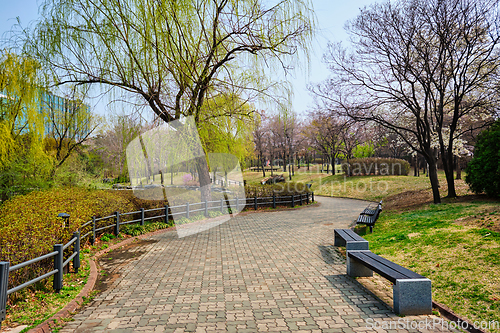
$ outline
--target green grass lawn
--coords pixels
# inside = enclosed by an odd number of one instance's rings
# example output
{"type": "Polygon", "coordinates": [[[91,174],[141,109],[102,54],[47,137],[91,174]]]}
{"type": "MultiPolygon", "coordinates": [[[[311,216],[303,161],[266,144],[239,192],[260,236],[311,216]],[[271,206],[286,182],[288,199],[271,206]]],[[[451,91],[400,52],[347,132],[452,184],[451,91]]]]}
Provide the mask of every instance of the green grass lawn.
{"type": "MultiPolygon", "coordinates": [[[[387,197],[408,191],[414,191],[430,189],[430,183],[429,178],[424,175],[417,177],[413,177],[413,171],[411,171],[409,176],[362,176],[346,177],[341,173],[334,175],[318,172],[319,166],[314,165],[308,173],[307,168],[303,167],[295,171],[292,181],[297,182],[312,183],[311,189],[315,194],[320,195],[336,197],[344,197],[360,199],[371,201],[379,201],[387,197]]],[[[248,184],[258,184],[263,178],[262,172],[244,171],[243,176],[248,184]]],[[[440,170],[439,177],[443,190],[446,183],[444,172],[440,170]]],[[[274,174],[283,174],[288,181],[288,172],[285,173],[281,171],[274,174]]],[[[340,166],[336,167],[340,172],[340,166]]],[[[271,175],[267,171],[266,176],[271,175]]],[[[441,194],[446,195],[445,191],[441,194]]]]}
{"type": "Polygon", "coordinates": [[[473,320],[500,321],[500,234],[484,227],[496,222],[500,213],[500,202],[464,202],[462,203],[445,203],[438,205],[431,204],[416,210],[404,212],[397,211],[383,212],[376,224],[373,234],[363,234],[364,228],[360,232],[370,243],[370,250],[431,279],[433,290],[433,299],[448,306],[455,312],[473,320]]]}

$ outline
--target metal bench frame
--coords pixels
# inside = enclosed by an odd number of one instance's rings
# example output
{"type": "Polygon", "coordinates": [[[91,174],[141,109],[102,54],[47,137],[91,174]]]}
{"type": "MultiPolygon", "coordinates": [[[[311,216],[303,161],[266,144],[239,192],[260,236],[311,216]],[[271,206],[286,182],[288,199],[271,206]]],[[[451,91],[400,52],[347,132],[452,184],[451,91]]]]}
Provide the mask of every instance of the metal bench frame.
{"type": "Polygon", "coordinates": [[[375,254],[368,250],[352,250],[347,252],[347,274],[352,277],[368,277],[373,276],[373,270],[393,283],[393,291],[394,313],[404,315],[415,315],[432,314],[432,302],[431,281],[427,278],[375,254]]]}
{"type": "Polygon", "coordinates": [[[380,203],[376,209],[375,208],[375,213],[372,215],[368,215],[361,213],[356,221],[356,224],[364,224],[370,227],[370,233],[374,232],[373,231],[373,227],[378,218],[380,213],[382,210],[380,203]]]}
{"type": "Polygon", "coordinates": [[[381,212],[382,210],[382,205],[383,201],[381,200],[378,204],[376,208],[372,208],[369,206],[362,211],[360,215],[370,215],[368,216],[374,215],[377,211],[378,208],[381,212]]]}

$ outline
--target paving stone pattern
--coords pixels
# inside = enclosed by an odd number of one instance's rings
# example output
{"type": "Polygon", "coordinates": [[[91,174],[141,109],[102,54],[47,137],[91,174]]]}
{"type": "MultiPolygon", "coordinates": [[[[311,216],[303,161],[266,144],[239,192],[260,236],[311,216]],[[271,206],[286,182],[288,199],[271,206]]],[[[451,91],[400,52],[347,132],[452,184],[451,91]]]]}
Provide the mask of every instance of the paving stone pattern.
{"type": "MultiPolygon", "coordinates": [[[[138,249],[142,254],[128,264],[119,267],[118,278],[90,304],[82,309],[60,332],[289,332],[361,332],[374,330],[366,321],[369,317],[380,322],[401,319],[356,281],[346,276],[346,261],[333,247],[333,229],[347,227],[367,204],[363,201],[317,197],[322,206],[288,211],[254,213],[236,217],[225,223],[203,232],[179,239],[174,231],[150,237],[156,240],[138,249]]],[[[410,317],[421,320],[432,316],[410,317]]]]}

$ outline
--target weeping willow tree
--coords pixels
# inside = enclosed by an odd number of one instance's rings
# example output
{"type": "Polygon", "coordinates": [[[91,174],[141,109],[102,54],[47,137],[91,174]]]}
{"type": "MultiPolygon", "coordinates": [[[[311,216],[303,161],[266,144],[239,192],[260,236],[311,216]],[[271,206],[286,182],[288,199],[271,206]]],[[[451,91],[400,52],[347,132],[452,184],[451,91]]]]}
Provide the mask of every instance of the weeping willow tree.
{"type": "Polygon", "coordinates": [[[244,165],[245,159],[252,154],[252,134],[253,126],[251,116],[254,110],[249,103],[233,94],[222,94],[211,99],[204,105],[203,116],[198,126],[199,135],[206,154],[207,153],[224,153],[231,154],[237,157],[241,165],[244,165]]]}
{"type": "MultiPolygon", "coordinates": [[[[314,19],[311,4],[308,0],[285,0],[272,4],[259,0],[189,0],[167,1],[121,0],[46,0],[42,6],[42,18],[31,32],[27,32],[25,46],[28,53],[34,55],[57,79],[55,84],[98,85],[102,87],[119,88],[137,97],[161,119],[168,122],[192,115],[198,124],[203,117],[205,101],[223,91],[229,91],[236,85],[251,94],[280,99],[279,89],[287,86],[263,77],[276,70],[287,72],[300,61],[307,64],[307,49],[312,36],[314,19]]],[[[201,184],[208,184],[210,180],[205,163],[201,163],[199,170],[201,184]]]]}
{"type": "Polygon", "coordinates": [[[40,92],[39,78],[40,64],[31,58],[19,56],[3,49],[0,53],[0,196],[3,201],[15,193],[23,193],[31,188],[39,187],[49,174],[52,164],[50,157],[45,153],[43,145],[44,121],[44,114],[40,112],[39,104],[40,92]]]}

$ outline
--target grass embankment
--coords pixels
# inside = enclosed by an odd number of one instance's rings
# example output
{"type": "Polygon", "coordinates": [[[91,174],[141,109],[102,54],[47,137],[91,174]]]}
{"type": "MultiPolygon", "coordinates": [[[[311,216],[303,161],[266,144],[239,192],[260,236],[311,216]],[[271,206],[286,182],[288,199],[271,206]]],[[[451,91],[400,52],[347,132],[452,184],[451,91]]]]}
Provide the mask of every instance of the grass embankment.
{"type": "Polygon", "coordinates": [[[73,273],[65,274],[63,280],[63,287],[59,293],[55,293],[52,288],[52,278],[43,280],[35,285],[36,287],[26,288],[10,296],[10,301],[7,305],[6,321],[2,322],[2,327],[14,327],[24,325],[29,326],[23,332],[38,325],[51,317],[63,308],[78,295],[85,285],[89,276],[90,271],[90,267],[88,263],[88,255],[82,253],[81,258],[81,266],[78,273],[73,273]]]}
{"type": "Polygon", "coordinates": [[[493,230],[500,230],[500,202],[470,201],[468,202],[453,202],[436,205],[431,204],[415,210],[403,212],[395,210],[382,213],[372,233],[363,235],[370,243],[370,249],[374,252],[415,271],[431,279],[433,284],[433,299],[448,306],[457,313],[475,321],[500,321],[500,233],[493,230]]]}
{"type": "MultiPolygon", "coordinates": [[[[371,201],[378,201],[390,196],[409,191],[418,191],[430,189],[430,183],[429,178],[424,175],[417,177],[413,177],[413,171],[411,171],[409,176],[361,176],[345,177],[340,170],[340,166],[337,166],[338,174],[334,175],[319,172],[319,166],[315,165],[308,172],[306,167],[302,167],[296,171],[291,181],[299,183],[302,182],[312,184],[311,189],[317,195],[353,198],[371,201]]],[[[248,184],[257,184],[263,179],[262,172],[245,171],[243,175],[248,184]]],[[[446,182],[444,172],[440,171],[438,174],[441,185],[441,190],[444,191],[446,182]]],[[[288,181],[288,172],[286,173],[282,172],[275,172],[275,174],[283,174],[288,181]]],[[[271,175],[267,171],[266,176],[271,175]]]]}

